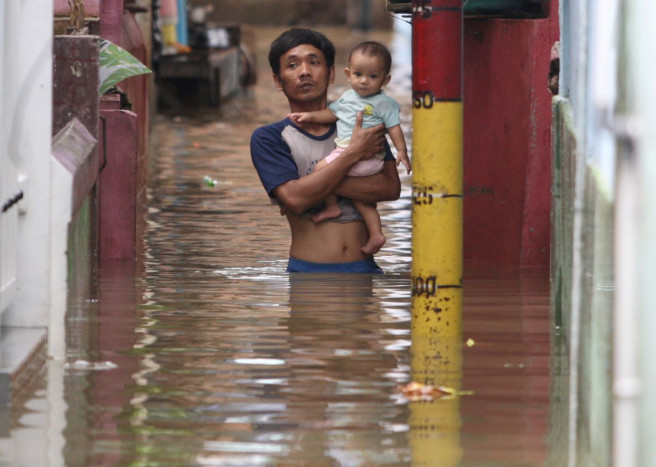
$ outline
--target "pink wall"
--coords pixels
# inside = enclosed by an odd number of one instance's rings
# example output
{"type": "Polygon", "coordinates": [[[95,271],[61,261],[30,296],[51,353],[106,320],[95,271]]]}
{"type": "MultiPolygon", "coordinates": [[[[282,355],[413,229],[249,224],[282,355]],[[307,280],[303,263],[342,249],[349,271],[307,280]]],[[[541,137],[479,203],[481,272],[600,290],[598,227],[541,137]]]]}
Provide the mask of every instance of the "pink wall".
{"type": "Polygon", "coordinates": [[[120,46],[123,46],[123,41],[122,18],[124,13],[123,8],[123,0],[103,0],[101,8],[100,25],[99,35],[104,38],[120,46]]]}
{"type": "Polygon", "coordinates": [[[109,96],[101,100],[101,113],[106,123],[106,141],[102,141],[101,148],[108,151],[102,156],[108,162],[100,174],[99,187],[99,257],[101,261],[117,259],[134,259],[136,252],[136,208],[138,144],[137,115],[132,112],[120,109],[118,96],[109,96]]]}
{"type": "MultiPolygon", "coordinates": [[[[147,74],[129,78],[121,83],[121,88],[126,92],[132,105],[132,110],[137,114],[137,131],[138,135],[136,159],[136,203],[135,207],[136,239],[141,239],[145,228],[146,204],[146,161],[149,142],[150,113],[149,108],[151,75],[147,74]]],[[[122,39],[122,46],[143,63],[150,67],[151,65],[150,54],[141,30],[136,21],[134,14],[125,12],[121,21],[123,34],[122,39]]],[[[137,254],[143,242],[137,241],[137,254]]]]}
{"type": "MultiPolygon", "coordinates": [[[[106,124],[107,140],[105,144],[107,151],[107,164],[102,173],[98,191],[100,228],[99,249],[101,259],[134,259],[143,233],[145,214],[146,155],[148,143],[149,111],[149,91],[150,75],[142,75],[123,80],[118,86],[125,92],[131,105],[131,111],[121,109],[116,96],[107,96],[101,99],[102,111],[106,124]]],[[[93,135],[98,135],[98,45],[92,36],[83,36],[95,48],[90,53],[80,46],[56,51],[55,71],[64,71],[72,67],[67,61],[78,60],[77,54],[85,52],[82,68],[79,74],[84,78],[81,84],[66,75],[54,80],[53,105],[53,132],[58,131],[70,118],[70,108],[93,135]],[[95,81],[88,79],[88,74],[85,67],[92,62],[88,56],[94,57],[96,69],[95,81]]],[[[150,54],[143,34],[132,12],[124,11],[124,0],[85,0],[85,16],[89,21],[93,33],[105,38],[126,49],[144,64],[150,66],[150,54]]],[[[55,31],[64,30],[56,24],[67,24],[70,7],[67,0],[55,0],[55,31]]],[[[82,36],[68,36],[60,35],[55,45],[77,40],[82,36]]],[[[95,153],[93,172],[93,182],[98,174],[98,157],[95,153]]]]}
{"type": "Polygon", "coordinates": [[[466,19],[464,30],[464,194],[464,258],[471,260],[520,265],[549,265],[551,177],[551,97],[547,85],[551,46],[558,38],[558,20],[555,7],[551,18],[534,20],[466,19]]]}
{"type": "MultiPolygon", "coordinates": [[[[98,17],[100,9],[100,0],[84,0],[85,12],[86,17],[98,17]]],[[[70,9],[69,5],[67,0],[54,0],[54,16],[68,16],[70,9]]]]}

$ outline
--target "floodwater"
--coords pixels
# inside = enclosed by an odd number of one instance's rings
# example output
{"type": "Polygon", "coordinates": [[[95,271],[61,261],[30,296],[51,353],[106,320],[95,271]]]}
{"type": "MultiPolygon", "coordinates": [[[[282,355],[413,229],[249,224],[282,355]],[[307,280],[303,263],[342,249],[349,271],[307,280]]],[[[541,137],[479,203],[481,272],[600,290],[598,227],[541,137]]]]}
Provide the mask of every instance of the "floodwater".
{"type": "MultiPolygon", "coordinates": [[[[258,465],[368,466],[375,465],[545,465],[553,455],[554,430],[549,427],[553,406],[550,343],[548,271],[475,264],[466,264],[463,334],[456,348],[448,378],[464,392],[409,400],[400,388],[412,380],[410,269],[411,260],[410,179],[402,173],[404,189],[400,200],[379,206],[389,241],[376,257],[385,272],[384,276],[285,274],[289,238],[286,222],[268,200],[250,163],[249,136],[255,127],[284,117],[286,101],[274,90],[264,59],[267,44],[278,31],[258,29],[259,79],[256,87],[216,109],[171,112],[153,117],[144,253],[133,263],[103,263],[94,299],[71,305],[67,359],[59,395],[64,404],[55,405],[57,390],[45,386],[26,402],[13,424],[14,437],[47,436],[50,444],[27,454],[4,453],[0,461],[28,459],[23,465],[245,466],[258,465]],[[203,182],[205,175],[216,181],[212,188],[203,182]]],[[[404,126],[410,139],[410,82],[408,37],[379,32],[373,36],[392,45],[397,63],[390,92],[404,102],[404,126]]],[[[329,29],[328,36],[337,38],[341,51],[362,38],[342,29],[329,29]]],[[[338,80],[334,93],[344,89],[338,80]]]]}

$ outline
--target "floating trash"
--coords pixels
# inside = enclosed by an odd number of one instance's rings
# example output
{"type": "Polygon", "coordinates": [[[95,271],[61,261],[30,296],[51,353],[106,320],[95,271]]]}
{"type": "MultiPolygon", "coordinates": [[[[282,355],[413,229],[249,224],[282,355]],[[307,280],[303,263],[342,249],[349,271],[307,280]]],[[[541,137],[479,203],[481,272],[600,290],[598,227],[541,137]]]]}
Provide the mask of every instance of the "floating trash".
{"type": "Polygon", "coordinates": [[[411,382],[406,385],[398,387],[405,398],[411,401],[429,401],[442,398],[448,396],[472,395],[473,391],[459,391],[451,387],[426,385],[418,382],[411,382]]]}
{"type": "Polygon", "coordinates": [[[203,179],[203,184],[207,187],[215,187],[218,185],[218,181],[211,178],[210,176],[206,175],[203,179]]]}
{"type": "Polygon", "coordinates": [[[112,362],[108,361],[100,362],[91,362],[83,360],[77,360],[73,362],[64,364],[65,369],[80,370],[93,370],[98,371],[109,370],[117,368],[117,365],[112,362]]]}

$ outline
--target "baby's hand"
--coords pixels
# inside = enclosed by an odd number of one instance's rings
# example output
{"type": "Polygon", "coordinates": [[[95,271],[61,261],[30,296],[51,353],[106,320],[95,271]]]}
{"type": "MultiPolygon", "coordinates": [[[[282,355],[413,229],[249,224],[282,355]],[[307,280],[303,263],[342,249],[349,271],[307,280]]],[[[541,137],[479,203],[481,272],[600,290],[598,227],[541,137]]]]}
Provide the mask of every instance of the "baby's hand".
{"type": "Polygon", "coordinates": [[[311,121],[310,117],[308,112],[298,112],[296,113],[291,113],[287,115],[287,119],[288,117],[293,123],[298,124],[306,123],[311,121]]]}
{"type": "Polygon", "coordinates": [[[398,151],[396,161],[397,168],[401,163],[402,162],[407,170],[407,174],[410,174],[411,170],[411,163],[408,156],[407,151],[398,151]]]}
{"type": "Polygon", "coordinates": [[[299,123],[299,120],[302,115],[302,113],[289,113],[287,116],[288,119],[295,123],[299,123]]]}

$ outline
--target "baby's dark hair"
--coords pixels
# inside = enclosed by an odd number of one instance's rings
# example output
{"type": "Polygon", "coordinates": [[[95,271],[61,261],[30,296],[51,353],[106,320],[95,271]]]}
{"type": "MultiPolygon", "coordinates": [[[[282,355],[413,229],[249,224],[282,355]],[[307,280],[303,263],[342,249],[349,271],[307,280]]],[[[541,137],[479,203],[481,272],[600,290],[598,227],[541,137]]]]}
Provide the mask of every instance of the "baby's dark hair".
{"type": "Polygon", "coordinates": [[[359,52],[365,55],[372,57],[379,56],[383,61],[386,76],[390,73],[392,60],[390,51],[381,43],[374,41],[365,41],[355,46],[351,51],[348,58],[349,65],[352,56],[355,52],[359,52]]]}
{"type": "Polygon", "coordinates": [[[269,63],[273,72],[276,76],[280,76],[280,60],[283,55],[290,50],[300,45],[308,44],[315,47],[323,52],[328,68],[334,66],[335,52],[335,48],[333,44],[324,34],[310,29],[293,28],[282,33],[271,45],[268,57],[269,63]]]}

